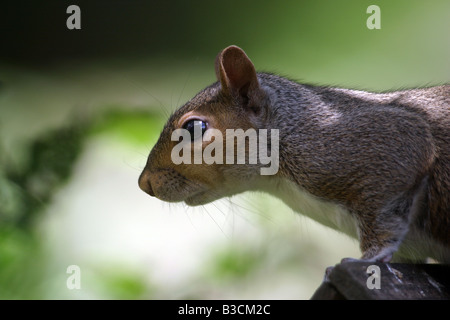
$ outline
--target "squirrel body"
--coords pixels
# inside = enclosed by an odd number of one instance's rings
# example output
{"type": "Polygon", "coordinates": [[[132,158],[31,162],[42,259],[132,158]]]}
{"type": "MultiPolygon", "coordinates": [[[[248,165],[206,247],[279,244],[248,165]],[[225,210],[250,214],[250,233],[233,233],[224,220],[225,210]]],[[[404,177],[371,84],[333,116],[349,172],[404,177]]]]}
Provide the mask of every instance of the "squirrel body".
{"type": "MultiPolygon", "coordinates": [[[[429,256],[445,263],[450,261],[450,85],[382,93],[372,93],[363,91],[301,84],[273,74],[256,72],[252,63],[243,50],[235,46],[230,46],[219,53],[216,59],[215,68],[218,81],[203,90],[170,117],[148,159],[147,164],[139,179],[139,186],[146,192],[163,200],[174,202],[183,201],[189,205],[200,205],[245,191],[265,191],[280,198],[295,211],[302,213],[327,226],[334,228],[359,239],[363,259],[374,261],[390,261],[396,252],[395,259],[421,260],[429,256]],[[176,142],[170,139],[174,129],[191,127],[194,119],[207,130],[213,128],[225,133],[226,129],[275,129],[279,131],[279,170],[274,176],[264,176],[258,173],[263,164],[174,164],[169,155],[176,142]]],[[[212,142],[204,139],[202,149],[212,142]]]]}

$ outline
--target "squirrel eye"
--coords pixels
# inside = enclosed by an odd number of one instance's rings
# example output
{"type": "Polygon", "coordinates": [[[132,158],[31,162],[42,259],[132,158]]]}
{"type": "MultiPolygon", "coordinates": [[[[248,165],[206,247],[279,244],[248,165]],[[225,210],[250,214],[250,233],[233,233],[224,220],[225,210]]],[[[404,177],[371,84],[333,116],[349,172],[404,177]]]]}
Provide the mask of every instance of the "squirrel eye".
{"type": "Polygon", "coordinates": [[[184,129],[188,130],[191,136],[191,141],[193,141],[198,138],[202,137],[207,128],[207,123],[204,121],[196,119],[192,119],[194,120],[187,121],[183,126],[184,129]],[[195,137],[195,133],[199,134],[200,133],[202,135],[196,136],[195,137]]]}

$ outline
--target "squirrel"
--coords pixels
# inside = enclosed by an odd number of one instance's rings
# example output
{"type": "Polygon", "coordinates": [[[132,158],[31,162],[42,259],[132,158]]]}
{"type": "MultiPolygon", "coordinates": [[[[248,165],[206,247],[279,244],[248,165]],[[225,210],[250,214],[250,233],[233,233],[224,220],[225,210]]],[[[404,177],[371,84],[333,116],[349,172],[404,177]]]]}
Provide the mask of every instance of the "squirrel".
{"type": "MultiPolygon", "coordinates": [[[[450,263],[450,85],[379,93],[304,84],[271,73],[257,73],[253,64],[244,51],[236,46],[229,46],[218,54],[215,61],[215,70],[218,81],[203,90],[171,115],[149,156],[138,182],[141,189],[150,195],[169,202],[184,202],[191,206],[201,205],[246,191],[264,191],[281,199],[293,210],[358,239],[363,260],[377,262],[404,261],[423,261],[428,257],[444,263],[450,263]],[[279,170],[273,175],[260,175],[261,163],[230,164],[226,163],[174,164],[171,158],[171,151],[178,142],[171,138],[173,131],[182,127],[190,132],[196,127],[203,136],[211,128],[222,131],[224,141],[226,129],[279,129],[279,170]]],[[[205,149],[212,140],[202,139],[200,146],[205,149]]]]}

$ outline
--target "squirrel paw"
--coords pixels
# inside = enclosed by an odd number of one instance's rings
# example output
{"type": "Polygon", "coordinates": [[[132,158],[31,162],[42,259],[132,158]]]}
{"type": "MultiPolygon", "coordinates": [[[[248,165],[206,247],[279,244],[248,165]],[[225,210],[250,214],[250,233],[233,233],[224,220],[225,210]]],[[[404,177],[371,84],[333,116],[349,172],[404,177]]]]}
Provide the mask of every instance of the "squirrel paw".
{"type": "Polygon", "coordinates": [[[348,257],[342,259],[341,262],[342,263],[348,263],[361,261],[364,262],[375,262],[388,263],[392,260],[393,256],[393,253],[383,253],[385,254],[380,254],[371,258],[368,257],[364,255],[359,259],[348,257]]]}
{"type": "Polygon", "coordinates": [[[346,257],[342,259],[341,262],[342,263],[348,263],[362,261],[365,259],[360,259],[348,257],[346,257]]]}

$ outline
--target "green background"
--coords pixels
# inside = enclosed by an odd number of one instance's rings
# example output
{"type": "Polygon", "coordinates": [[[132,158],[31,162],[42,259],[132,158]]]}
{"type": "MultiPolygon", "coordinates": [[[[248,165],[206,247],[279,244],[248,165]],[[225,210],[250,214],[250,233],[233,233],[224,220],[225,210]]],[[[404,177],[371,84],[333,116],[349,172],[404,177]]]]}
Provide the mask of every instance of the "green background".
{"type": "Polygon", "coordinates": [[[217,53],[232,43],[244,48],[258,70],[273,72],[309,83],[381,91],[439,84],[450,82],[450,1],[322,1],[114,1],[53,1],[5,2],[0,11],[0,154],[0,298],[5,299],[232,299],[308,299],[320,284],[325,268],[338,262],[341,257],[359,255],[356,242],[293,213],[276,199],[258,194],[246,194],[199,208],[189,208],[182,204],[166,204],[143,193],[137,186],[137,179],[149,152],[170,113],[215,79],[213,64],[217,53]],[[381,7],[381,30],[368,30],[366,8],[373,3],[381,7]],[[68,30],[66,7],[76,3],[81,9],[81,30],[68,30]],[[79,265],[81,272],[81,289],[69,290],[66,285],[69,265],[79,265]]]}

